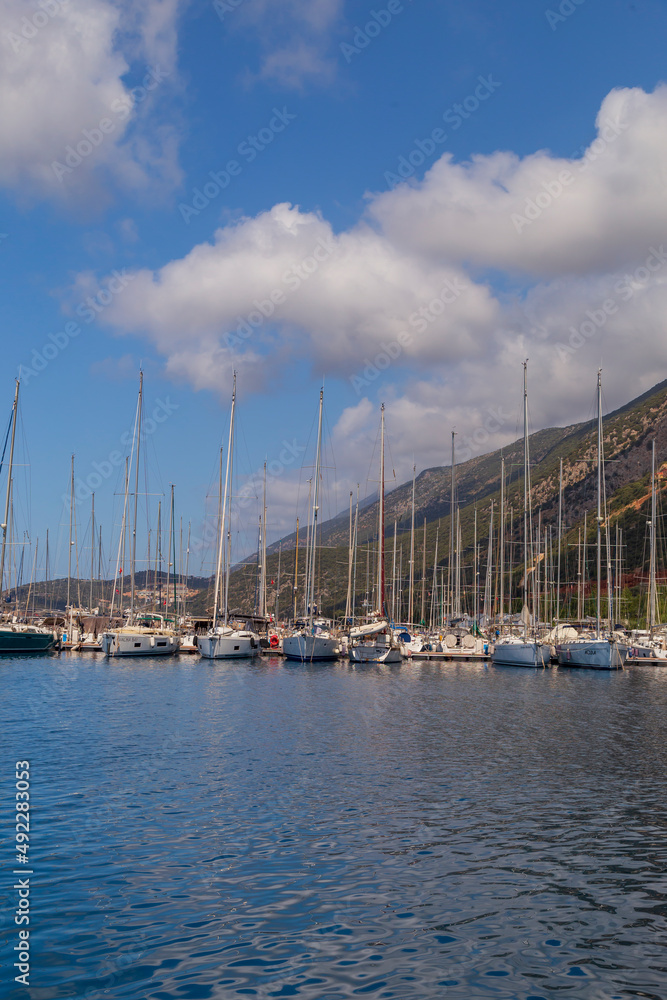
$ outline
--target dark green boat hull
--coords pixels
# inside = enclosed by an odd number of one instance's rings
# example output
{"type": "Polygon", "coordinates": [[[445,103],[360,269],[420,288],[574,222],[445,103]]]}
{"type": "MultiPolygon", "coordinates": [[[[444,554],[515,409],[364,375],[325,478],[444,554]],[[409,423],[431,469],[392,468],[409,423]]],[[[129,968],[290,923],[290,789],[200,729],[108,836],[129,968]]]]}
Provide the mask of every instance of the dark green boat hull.
{"type": "Polygon", "coordinates": [[[0,627],[0,654],[32,653],[49,651],[53,647],[55,640],[53,634],[49,633],[29,632],[14,631],[10,629],[0,627]]]}

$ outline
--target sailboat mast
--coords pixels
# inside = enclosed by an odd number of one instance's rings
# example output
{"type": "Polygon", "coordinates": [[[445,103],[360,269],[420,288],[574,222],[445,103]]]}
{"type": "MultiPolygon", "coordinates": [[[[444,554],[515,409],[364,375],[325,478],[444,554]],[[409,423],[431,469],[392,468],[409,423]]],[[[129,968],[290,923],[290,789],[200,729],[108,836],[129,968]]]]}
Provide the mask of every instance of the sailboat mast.
{"type": "Polygon", "coordinates": [[[560,600],[561,578],[561,560],[562,538],[562,509],[563,487],[563,460],[561,456],[560,461],[559,484],[558,530],[557,576],[556,601],[556,621],[560,621],[560,600]]]}
{"type": "Polygon", "coordinates": [[[322,423],[323,419],[323,388],[320,392],[318,423],[318,428],[313,505],[313,513],[310,552],[310,563],[308,597],[308,612],[310,624],[313,624],[314,602],[314,587],[315,583],[317,526],[319,506],[319,490],[321,455],[322,423]]]}
{"type": "Polygon", "coordinates": [[[73,535],[73,519],[74,497],[74,455],[71,455],[71,462],[70,489],[70,506],[69,529],[68,560],[67,597],[67,602],[66,606],[71,618],[70,604],[71,578],[72,547],[73,545],[72,533],[73,535]]]}
{"type": "MultiPolygon", "coordinates": [[[[45,577],[44,600],[45,609],[50,609],[49,592],[49,530],[47,527],[46,532],[46,541],[45,564],[45,577]]],[[[0,592],[1,590],[1,583],[0,585],[0,592]]]]}
{"type": "Polygon", "coordinates": [[[385,603],[385,526],[384,522],[385,514],[385,500],[384,496],[385,488],[384,436],[385,403],[381,407],[381,437],[380,460],[380,492],[379,515],[379,527],[378,531],[379,537],[378,580],[378,609],[381,616],[386,614],[385,603]]]}
{"type": "Polygon", "coordinates": [[[450,621],[458,611],[455,600],[456,580],[456,554],[457,550],[456,505],[455,451],[455,431],[451,431],[451,484],[450,507],[450,547],[449,570],[449,597],[450,621]]]}
{"type": "MultiPolygon", "coordinates": [[[[176,554],[175,531],[174,487],[174,484],[171,484],[171,543],[173,563],[173,594],[174,616],[174,623],[176,626],[177,602],[176,571],[176,554]]],[[[179,577],[180,575],[180,565],[179,567],[179,577]]]]}
{"type": "Polygon", "coordinates": [[[473,616],[475,623],[477,623],[478,613],[478,557],[477,534],[477,509],[475,506],[474,515],[474,532],[473,555],[473,616]]]}
{"type": "Polygon", "coordinates": [[[392,574],[392,587],[391,591],[392,595],[391,600],[391,615],[392,621],[396,621],[396,558],[397,536],[397,523],[395,519],[394,524],[393,551],[392,574]]]}
{"type": "Polygon", "coordinates": [[[137,407],[136,442],[135,465],[135,481],[133,511],[132,536],[131,567],[131,590],[130,613],[130,624],[134,619],[135,575],[138,500],[140,444],[141,432],[142,400],[143,392],[143,372],[140,370],[140,376],[139,391],[137,407]]]}
{"type": "Polygon", "coordinates": [[[0,555],[0,597],[2,592],[4,584],[4,571],[6,551],[6,540],[10,509],[14,448],[17,418],[17,413],[19,390],[19,380],[17,379],[13,406],[12,425],[12,432],[9,461],[7,485],[4,518],[2,526],[2,545],[0,555]]]}
{"type": "Polygon", "coordinates": [[[415,485],[416,465],[413,465],[412,499],[411,516],[411,532],[410,551],[409,574],[409,624],[412,625],[413,621],[413,606],[414,574],[414,541],[415,519],[415,485]]]}
{"type": "Polygon", "coordinates": [[[583,614],[583,609],[582,588],[583,584],[582,577],[582,558],[581,535],[581,527],[578,528],[577,563],[577,620],[581,621],[583,614]]]}
{"type": "Polygon", "coordinates": [[[265,460],[263,472],[263,507],[262,530],[261,574],[261,615],[266,618],[268,612],[267,605],[267,578],[266,545],[266,517],[267,513],[266,494],[266,484],[267,464],[265,460]]]}
{"type": "Polygon", "coordinates": [[[226,510],[231,456],[236,388],[236,372],[233,374],[233,385],[226,466],[225,487],[222,493],[222,506],[219,510],[219,517],[218,554],[217,558],[214,597],[214,610],[212,626],[214,629],[217,624],[222,574],[222,563],[224,547],[226,510]]]}
{"type": "Polygon", "coordinates": [[[94,566],[95,544],[96,540],[95,531],[95,512],[94,505],[95,495],[93,491],[91,499],[91,562],[90,585],[90,592],[89,609],[92,614],[93,602],[93,588],[94,566]]]}
{"type": "Polygon", "coordinates": [[[355,510],[353,534],[353,543],[352,547],[353,555],[352,585],[351,608],[351,615],[352,621],[354,623],[356,607],[356,580],[357,558],[358,528],[359,489],[361,488],[359,482],[357,485],[355,510]]]}
{"type": "Polygon", "coordinates": [[[651,499],[651,511],[650,560],[649,599],[648,627],[651,632],[655,626],[657,617],[656,610],[656,496],[655,469],[655,439],[652,443],[651,499]]]}
{"type": "Polygon", "coordinates": [[[352,523],[353,491],[350,491],[349,498],[349,525],[348,548],[348,574],[347,591],[345,613],[345,617],[346,623],[350,616],[351,606],[352,572],[353,548],[352,523]]]}
{"type": "Polygon", "coordinates": [[[523,593],[524,642],[527,638],[527,615],[526,610],[528,606],[528,546],[529,542],[528,529],[528,517],[529,469],[528,434],[527,389],[527,359],[523,364],[524,373],[523,380],[523,413],[524,435],[524,530],[523,534],[524,542],[524,560],[523,593]]]}
{"type": "Polygon", "coordinates": [[[598,370],[597,381],[597,458],[597,566],[596,627],[596,638],[600,640],[601,610],[601,597],[600,593],[601,581],[601,508],[602,476],[602,425],[601,402],[601,370],[598,370]]]}
{"type": "Polygon", "coordinates": [[[304,604],[303,615],[304,613],[304,619],[308,617],[308,610],[307,605],[309,592],[308,577],[310,565],[310,542],[312,522],[311,514],[312,506],[312,490],[313,478],[308,479],[308,495],[307,508],[308,514],[306,530],[306,546],[304,568],[304,582],[303,586],[304,604]]]}
{"type": "Polygon", "coordinates": [[[436,620],[436,611],[438,606],[437,601],[438,590],[437,569],[439,534],[439,523],[436,532],[433,569],[432,592],[431,599],[430,622],[430,628],[436,627],[438,623],[436,620]]]}
{"type": "MultiPolygon", "coordinates": [[[[224,624],[228,625],[229,611],[229,591],[231,568],[231,513],[233,470],[234,433],[236,398],[236,372],[234,372],[233,393],[230,422],[230,436],[228,446],[225,497],[223,504],[223,513],[226,504],[227,535],[225,563],[224,612],[224,624]]],[[[223,531],[225,519],[223,515],[223,531]]]]}
{"type": "Polygon", "coordinates": [[[296,523],[296,535],[295,558],[294,578],[293,589],[293,616],[296,621],[297,614],[297,603],[298,581],[298,564],[299,542],[299,519],[297,516],[296,523]]]}
{"type": "Polygon", "coordinates": [[[426,624],[426,610],[425,605],[426,593],[425,589],[426,583],[426,554],[427,532],[427,521],[425,516],[424,520],[423,533],[422,568],[421,599],[421,620],[424,625],[426,624]]]}
{"type": "Polygon", "coordinates": [[[121,618],[123,612],[124,580],[126,561],[127,533],[127,511],[129,500],[129,459],[126,454],[125,460],[124,499],[122,526],[121,558],[120,567],[120,594],[119,603],[121,618]]]}
{"type": "Polygon", "coordinates": [[[501,480],[500,503],[499,538],[500,589],[500,597],[499,606],[500,630],[502,631],[504,620],[504,579],[505,571],[504,560],[505,538],[504,534],[505,524],[505,500],[504,496],[505,476],[505,462],[504,457],[501,457],[501,480]]]}
{"type": "Polygon", "coordinates": [[[186,552],[185,571],[185,577],[183,591],[182,606],[184,619],[186,614],[187,595],[188,589],[189,564],[191,537],[191,523],[189,520],[188,524],[188,528],[186,552]]]}
{"type": "MultiPolygon", "coordinates": [[[[171,556],[171,543],[173,527],[173,505],[170,503],[170,511],[167,548],[167,574],[166,585],[165,608],[165,617],[168,613],[169,599],[169,594],[171,579],[171,571],[172,567],[171,556]]],[[[173,495],[173,486],[172,488],[172,497],[173,495]]]]}
{"type": "Polygon", "coordinates": [[[484,605],[484,615],[487,620],[491,617],[492,572],[493,550],[493,526],[494,502],[492,499],[490,510],[489,534],[488,543],[487,560],[485,584],[484,605]]]}

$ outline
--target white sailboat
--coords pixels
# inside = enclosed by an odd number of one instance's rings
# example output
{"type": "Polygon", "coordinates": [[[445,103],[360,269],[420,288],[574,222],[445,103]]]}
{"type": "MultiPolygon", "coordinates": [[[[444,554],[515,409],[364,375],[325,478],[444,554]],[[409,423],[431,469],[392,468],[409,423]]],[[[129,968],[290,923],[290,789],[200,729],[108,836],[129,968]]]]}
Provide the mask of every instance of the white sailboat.
{"type": "MultiPolygon", "coordinates": [[[[174,630],[165,626],[163,616],[153,615],[153,621],[160,620],[162,624],[147,626],[138,624],[135,617],[135,577],[138,493],[143,387],[143,372],[140,372],[140,380],[136,419],[136,432],[133,446],[135,471],[132,530],[131,569],[131,596],[128,623],[123,627],[104,631],[100,638],[100,644],[103,654],[110,656],[157,656],[172,655],[178,651],[180,640],[179,634],[174,630]]],[[[124,541],[127,516],[129,479],[126,473],[121,540],[119,547],[119,565],[120,563],[120,544],[124,541]]],[[[122,577],[120,603],[122,612],[122,577]]],[[[110,615],[113,616],[113,597],[110,615]]]]}
{"type": "Polygon", "coordinates": [[[314,591],[316,565],[317,535],[319,504],[319,492],[321,465],[321,452],[323,409],[323,389],[320,394],[313,505],[312,525],[310,531],[310,546],[308,554],[307,581],[306,593],[307,601],[307,621],[301,629],[283,637],[283,653],[287,659],[303,662],[326,661],[337,660],[341,653],[340,640],[315,620],[314,591]]]}
{"type": "Polygon", "coordinates": [[[403,660],[400,648],[394,639],[392,629],[386,617],[385,582],[385,507],[384,422],[384,404],[382,404],[381,413],[380,487],[379,518],[378,575],[377,585],[378,601],[378,618],[376,622],[352,628],[349,633],[350,645],[349,656],[350,662],[365,663],[398,663],[403,660]]]}
{"type": "MultiPolygon", "coordinates": [[[[535,634],[531,639],[528,635],[528,547],[529,531],[532,531],[530,512],[530,471],[527,404],[527,361],[523,363],[524,373],[523,384],[524,388],[523,401],[524,429],[524,534],[523,541],[524,555],[523,600],[524,609],[523,614],[524,625],[523,638],[511,635],[500,636],[496,642],[492,656],[492,665],[497,666],[530,667],[546,667],[550,661],[550,646],[541,643],[535,634]]],[[[505,512],[501,510],[501,525],[505,512]]]]}
{"type": "MultiPolygon", "coordinates": [[[[559,666],[609,670],[622,669],[628,654],[628,646],[609,633],[605,636],[601,632],[601,540],[603,476],[603,443],[601,381],[601,371],[598,371],[597,382],[597,574],[596,627],[595,636],[590,638],[583,636],[571,641],[560,643],[556,648],[559,666]]],[[[611,623],[611,605],[609,601],[609,617],[611,623]]]]}
{"type": "Polygon", "coordinates": [[[228,602],[231,565],[231,491],[233,464],[234,428],[236,400],[236,374],[234,372],[224,493],[220,515],[218,549],[216,571],[213,620],[211,629],[204,635],[196,636],[197,647],[202,656],[211,659],[233,659],[258,655],[260,648],[260,638],[253,631],[236,629],[229,622],[228,602]],[[221,622],[219,602],[222,582],[223,555],[226,543],[223,610],[221,622]]]}

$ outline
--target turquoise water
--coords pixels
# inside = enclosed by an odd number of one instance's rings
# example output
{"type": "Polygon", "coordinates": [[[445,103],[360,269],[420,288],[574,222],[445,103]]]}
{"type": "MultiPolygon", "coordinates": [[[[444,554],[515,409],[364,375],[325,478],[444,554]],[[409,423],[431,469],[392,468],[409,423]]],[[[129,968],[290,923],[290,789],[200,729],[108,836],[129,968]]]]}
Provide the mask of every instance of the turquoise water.
{"type": "Polygon", "coordinates": [[[637,668],[619,673],[499,670],[481,665],[408,663],[392,669],[340,664],[305,667],[270,658],[226,664],[192,659],[121,662],[66,654],[0,661],[3,802],[13,804],[15,760],[31,761],[31,988],[13,983],[14,909],[13,813],[3,810],[3,943],[0,996],[30,998],[191,998],[294,997],[322,1000],[345,998],[599,998],[667,996],[667,811],[667,669],[637,668]]]}

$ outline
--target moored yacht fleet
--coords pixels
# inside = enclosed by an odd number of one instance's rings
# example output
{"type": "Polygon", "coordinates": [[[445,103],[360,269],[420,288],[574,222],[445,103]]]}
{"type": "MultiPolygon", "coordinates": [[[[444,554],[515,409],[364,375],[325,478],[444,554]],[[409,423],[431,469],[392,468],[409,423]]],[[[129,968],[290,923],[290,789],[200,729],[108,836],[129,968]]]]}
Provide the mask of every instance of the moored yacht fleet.
{"type": "MultiPolygon", "coordinates": [[[[234,496],[233,484],[236,401],[236,373],[233,382],[224,481],[221,458],[213,612],[195,619],[174,604],[174,614],[147,612],[137,598],[136,574],[143,392],[143,373],[140,378],[131,455],[126,462],[121,527],[109,615],[102,617],[92,607],[75,609],[71,603],[60,616],[13,615],[0,624],[0,653],[45,652],[55,649],[80,649],[100,652],[109,657],[167,657],[179,653],[197,653],[205,660],[228,660],[274,654],[304,665],[347,658],[351,664],[392,665],[407,660],[460,660],[489,662],[496,667],[543,668],[556,663],[562,668],[621,669],[629,659],[667,663],[667,630],[658,625],[656,586],[656,534],[655,443],[653,449],[650,581],[646,630],[630,632],[613,625],[611,592],[607,598],[607,617],[602,617],[602,528],[606,523],[602,421],[601,374],[597,380],[596,616],[593,620],[562,621],[558,580],[555,614],[544,621],[547,599],[539,591],[540,562],[545,559],[533,521],[528,414],[527,363],[523,364],[523,530],[521,538],[522,574],[513,599],[503,591],[508,571],[511,585],[512,569],[505,566],[504,464],[501,475],[499,538],[494,546],[492,502],[484,601],[479,579],[476,512],[472,593],[466,594],[461,579],[461,531],[456,498],[454,448],[452,435],[451,535],[447,585],[438,582],[438,543],[436,535],[430,622],[426,622],[425,568],[426,552],[426,521],[424,527],[421,620],[415,623],[414,580],[415,493],[413,480],[408,621],[399,621],[405,608],[397,594],[396,528],[394,524],[394,563],[391,573],[391,602],[387,596],[385,501],[385,407],[381,406],[378,514],[372,590],[361,617],[355,614],[357,518],[352,529],[352,493],[350,497],[350,523],[348,599],[342,620],[326,619],[318,605],[318,552],[321,524],[323,394],[320,390],[314,470],[308,515],[308,533],[301,614],[295,597],[289,620],[269,613],[265,593],[254,616],[229,610],[234,496]],[[124,593],[122,566],[129,562],[130,593],[124,593]],[[495,567],[496,595],[491,600],[493,552],[500,563],[495,567]]],[[[0,580],[4,581],[5,554],[12,495],[12,470],[19,390],[17,381],[11,424],[11,441],[0,560],[0,580]]],[[[174,499],[171,487],[169,566],[175,574],[174,499]]],[[[265,591],[266,584],[266,495],[260,527],[265,591]]],[[[298,565],[298,522],[295,570],[298,565]]],[[[562,492],[559,499],[559,541],[562,492]]]]}

